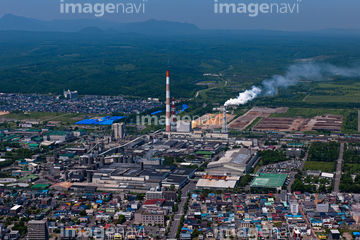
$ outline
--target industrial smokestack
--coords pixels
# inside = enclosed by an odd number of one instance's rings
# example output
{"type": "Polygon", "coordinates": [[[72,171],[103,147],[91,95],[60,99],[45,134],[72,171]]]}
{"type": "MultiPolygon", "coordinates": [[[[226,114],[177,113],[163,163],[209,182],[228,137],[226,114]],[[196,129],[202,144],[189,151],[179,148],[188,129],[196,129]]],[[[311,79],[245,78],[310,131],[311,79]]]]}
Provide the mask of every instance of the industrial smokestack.
{"type": "Polygon", "coordinates": [[[176,113],[175,104],[175,100],[173,97],[172,101],[171,112],[171,130],[172,132],[176,132],[177,125],[176,122],[176,113]]]}
{"type": "Polygon", "coordinates": [[[223,122],[222,131],[223,133],[227,133],[227,121],[226,106],[224,106],[223,113],[223,122]]]}
{"type": "Polygon", "coordinates": [[[166,71],[166,132],[170,132],[171,131],[170,114],[170,84],[169,71],[166,71]]]}

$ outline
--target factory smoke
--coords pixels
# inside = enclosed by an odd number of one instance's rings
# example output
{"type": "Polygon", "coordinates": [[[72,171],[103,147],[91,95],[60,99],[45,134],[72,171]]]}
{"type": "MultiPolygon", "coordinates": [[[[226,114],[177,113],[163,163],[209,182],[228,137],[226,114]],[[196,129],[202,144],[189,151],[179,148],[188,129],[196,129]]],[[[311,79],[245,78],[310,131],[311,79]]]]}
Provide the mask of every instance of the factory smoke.
{"type": "Polygon", "coordinates": [[[226,101],[224,105],[225,107],[233,105],[242,105],[247,103],[247,102],[252,100],[260,94],[262,90],[260,88],[253,86],[251,90],[247,90],[241,93],[240,93],[238,97],[233,99],[228,99],[230,100],[226,101]]]}
{"type": "Polygon", "coordinates": [[[242,105],[252,100],[261,94],[265,96],[271,96],[276,94],[278,88],[286,88],[294,85],[298,83],[299,81],[304,80],[319,81],[323,80],[327,77],[333,76],[352,77],[360,77],[360,67],[352,68],[344,68],[335,66],[330,64],[312,63],[308,63],[306,64],[296,64],[289,67],[284,75],[275,75],[270,78],[263,81],[261,87],[252,86],[251,90],[247,90],[239,94],[237,98],[229,100],[225,102],[224,106],[238,105],[242,105]]]}

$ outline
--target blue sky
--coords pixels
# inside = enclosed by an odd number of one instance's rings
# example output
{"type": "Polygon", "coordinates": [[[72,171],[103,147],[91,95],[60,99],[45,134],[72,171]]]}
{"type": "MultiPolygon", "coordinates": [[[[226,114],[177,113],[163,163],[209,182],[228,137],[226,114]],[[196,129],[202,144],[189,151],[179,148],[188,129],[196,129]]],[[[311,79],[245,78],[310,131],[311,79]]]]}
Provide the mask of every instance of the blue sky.
{"type": "MultiPolygon", "coordinates": [[[[275,3],[279,4],[284,3],[292,5],[299,3],[299,13],[293,14],[271,14],[269,13],[265,14],[259,13],[258,17],[249,17],[248,14],[214,14],[214,0],[148,0],[145,4],[145,14],[106,14],[100,19],[118,22],[136,22],[151,19],[174,21],[193,23],[200,28],[209,29],[260,29],[283,30],[296,30],[294,31],[334,28],[360,28],[360,0],[300,0],[270,0],[218,0],[219,2],[234,3],[256,4],[267,3],[275,3]]],[[[44,20],[82,18],[96,18],[92,15],[88,14],[60,14],[60,0],[0,0],[0,17],[7,13],[44,20]]],[[[63,0],[67,3],[124,3],[143,3],[143,0],[63,0]]]]}

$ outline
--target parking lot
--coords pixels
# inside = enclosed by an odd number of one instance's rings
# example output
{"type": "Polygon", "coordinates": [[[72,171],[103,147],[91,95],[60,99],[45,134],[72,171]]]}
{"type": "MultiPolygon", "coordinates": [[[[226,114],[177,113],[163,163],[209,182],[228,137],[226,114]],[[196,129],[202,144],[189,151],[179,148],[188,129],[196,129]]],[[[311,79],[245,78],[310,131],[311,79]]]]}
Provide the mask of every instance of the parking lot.
{"type": "Polygon", "coordinates": [[[267,173],[282,173],[287,174],[295,170],[300,169],[301,165],[302,165],[302,161],[294,160],[290,160],[292,161],[289,161],[273,164],[265,166],[259,169],[258,172],[267,173]]]}

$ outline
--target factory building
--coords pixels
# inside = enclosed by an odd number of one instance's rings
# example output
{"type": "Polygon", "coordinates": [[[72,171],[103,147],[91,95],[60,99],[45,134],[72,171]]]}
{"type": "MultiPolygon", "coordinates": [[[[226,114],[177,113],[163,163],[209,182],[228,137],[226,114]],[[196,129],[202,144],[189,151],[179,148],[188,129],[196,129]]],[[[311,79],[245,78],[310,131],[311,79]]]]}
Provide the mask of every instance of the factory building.
{"type": "Polygon", "coordinates": [[[73,138],[73,134],[69,132],[63,131],[50,131],[52,132],[47,132],[43,137],[43,141],[55,141],[64,142],[69,140],[73,138]]]}
{"type": "Polygon", "coordinates": [[[240,178],[239,176],[220,176],[206,175],[199,179],[199,180],[196,186],[196,188],[203,189],[220,189],[235,188],[240,178]]]}
{"type": "Polygon", "coordinates": [[[242,145],[248,147],[254,147],[258,146],[258,139],[240,139],[242,140],[238,140],[234,143],[236,143],[236,145],[242,145]]]}
{"type": "Polygon", "coordinates": [[[123,123],[115,123],[113,124],[112,125],[113,135],[115,139],[120,139],[124,138],[125,134],[125,124],[123,123]]]}
{"type": "Polygon", "coordinates": [[[63,93],[65,98],[68,99],[74,99],[78,98],[78,93],[77,91],[73,91],[67,90],[69,91],[64,91],[63,93]]]}
{"type": "Polygon", "coordinates": [[[160,181],[168,176],[169,172],[145,172],[149,169],[143,169],[140,164],[131,164],[117,163],[113,163],[113,164],[105,166],[95,172],[93,176],[92,182],[98,184],[106,184],[115,185],[123,187],[135,185],[145,185],[148,180],[154,180],[154,185],[151,187],[157,187],[160,181]]]}
{"type": "Polygon", "coordinates": [[[212,162],[208,164],[206,171],[209,175],[222,175],[241,176],[248,172],[258,158],[257,152],[246,148],[235,149],[226,151],[225,155],[217,161],[212,162]]]}
{"type": "Polygon", "coordinates": [[[176,140],[169,140],[165,141],[159,141],[153,144],[152,145],[153,149],[156,150],[162,150],[174,148],[179,142],[176,140]]]}
{"type": "Polygon", "coordinates": [[[190,133],[192,130],[192,124],[191,122],[183,121],[178,121],[177,124],[176,128],[177,132],[181,132],[190,133]]]}
{"type": "Polygon", "coordinates": [[[189,178],[193,176],[193,171],[177,171],[176,166],[150,165],[127,163],[111,163],[113,164],[106,165],[95,171],[93,171],[92,180],[88,185],[100,187],[104,189],[109,188],[118,190],[143,192],[145,193],[152,189],[159,189],[162,187],[169,187],[174,184],[175,188],[181,189],[185,185],[189,178]]]}
{"type": "Polygon", "coordinates": [[[162,186],[168,188],[169,188],[173,185],[175,188],[176,189],[180,190],[181,189],[185,186],[188,181],[189,177],[187,176],[183,176],[172,174],[170,174],[167,178],[162,181],[162,186]]]}
{"type": "Polygon", "coordinates": [[[164,193],[161,191],[156,191],[153,189],[149,190],[151,191],[146,192],[146,198],[147,200],[152,199],[163,199],[164,197],[164,193]]]}
{"type": "Polygon", "coordinates": [[[302,150],[303,149],[297,148],[287,148],[286,151],[286,157],[292,157],[299,158],[301,156],[302,150]]]}

